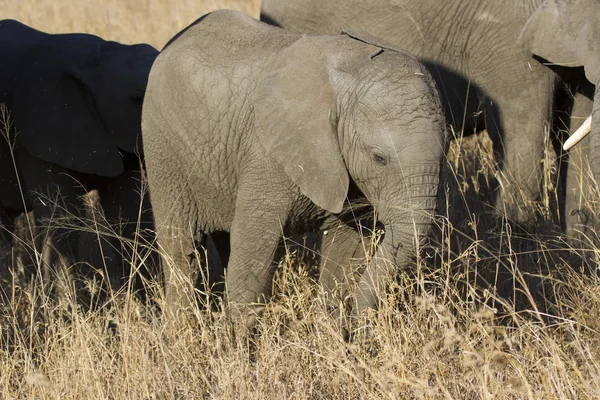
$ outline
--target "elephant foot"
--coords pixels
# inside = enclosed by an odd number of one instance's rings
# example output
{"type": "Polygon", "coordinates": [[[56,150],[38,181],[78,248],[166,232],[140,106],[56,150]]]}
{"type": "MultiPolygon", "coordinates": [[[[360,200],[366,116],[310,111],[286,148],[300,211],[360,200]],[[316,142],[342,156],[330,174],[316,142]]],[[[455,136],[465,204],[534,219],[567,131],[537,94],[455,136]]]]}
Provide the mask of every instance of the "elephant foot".
{"type": "Polygon", "coordinates": [[[591,209],[587,207],[582,207],[579,209],[571,209],[566,216],[566,230],[567,242],[575,249],[590,249],[600,247],[600,237],[597,232],[600,232],[600,222],[591,209]]]}
{"type": "Polygon", "coordinates": [[[263,313],[266,307],[264,303],[258,303],[248,304],[227,302],[227,306],[226,310],[229,322],[230,321],[235,333],[241,337],[248,335],[255,330],[258,324],[258,320],[263,313]]]}
{"type": "Polygon", "coordinates": [[[541,204],[535,197],[530,195],[519,189],[516,184],[503,184],[496,198],[495,202],[497,212],[511,221],[523,226],[529,226],[539,219],[541,212],[541,204]]]}

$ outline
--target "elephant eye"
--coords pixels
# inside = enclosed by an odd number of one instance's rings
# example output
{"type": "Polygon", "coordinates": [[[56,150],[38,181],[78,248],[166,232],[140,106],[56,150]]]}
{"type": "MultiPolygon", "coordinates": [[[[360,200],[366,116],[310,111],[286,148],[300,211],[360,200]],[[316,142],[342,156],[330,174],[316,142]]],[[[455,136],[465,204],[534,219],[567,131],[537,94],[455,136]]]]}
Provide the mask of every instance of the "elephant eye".
{"type": "Polygon", "coordinates": [[[386,157],[383,155],[377,152],[372,152],[372,158],[374,162],[382,166],[383,166],[387,165],[388,161],[386,157]]]}

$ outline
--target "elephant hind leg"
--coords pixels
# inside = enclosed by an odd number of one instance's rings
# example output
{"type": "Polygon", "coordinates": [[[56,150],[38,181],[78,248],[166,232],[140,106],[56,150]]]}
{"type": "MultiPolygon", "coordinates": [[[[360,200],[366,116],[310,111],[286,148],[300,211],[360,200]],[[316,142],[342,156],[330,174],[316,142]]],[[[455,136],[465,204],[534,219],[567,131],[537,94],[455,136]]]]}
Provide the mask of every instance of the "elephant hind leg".
{"type": "Polygon", "coordinates": [[[204,236],[204,241],[198,246],[201,257],[199,261],[201,265],[199,266],[200,276],[196,284],[198,291],[204,295],[207,305],[212,306],[216,311],[218,303],[217,299],[223,296],[225,292],[225,271],[230,253],[230,233],[222,231],[216,231],[204,236]]]}
{"type": "Polygon", "coordinates": [[[184,316],[190,315],[196,303],[194,289],[198,276],[198,266],[193,261],[196,244],[196,239],[202,240],[203,236],[191,231],[189,227],[184,229],[183,224],[173,224],[168,226],[157,225],[158,250],[161,256],[165,291],[165,309],[163,313],[168,321],[176,323],[184,316]]]}
{"type": "Polygon", "coordinates": [[[89,266],[79,264],[78,244],[82,229],[81,222],[81,198],[87,192],[81,183],[85,180],[72,171],[67,170],[57,165],[45,162],[36,158],[23,150],[19,154],[19,164],[27,194],[31,200],[35,222],[36,232],[34,242],[37,253],[42,255],[41,259],[42,264],[37,267],[44,270],[44,274],[48,283],[58,276],[57,272],[64,271],[59,276],[90,276],[89,266]],[[71,274],[73,268],[77,273],[71,274]]]}
{"type": "Polygon", "coordinates": [[[98,180],[95,186],[98,190],[99,197],[98,202],[100,212],[96,212],[101,218],[108,231],[102,236],[102,240],[109,252],[105,257],[106,261],[104,265],[107,273],[120,288],[126,284],[131,286],[136,293],[143,294],[147,288],[147,283],[159,274],[158,261],[158,256],[154,250],[155,244],[154,224],[152,209],[146,187],[143,174],[137,166],[139,161],[135,156],[126,157],[128,169],[118,177],[108,179],[104,178],[98,180]]]}
{"type": "MultiPolygon", "coordinates": [[[[121,281],[115,281],[114,266],[116,264],[121,265],[121,258],[118,251],[119,247],[118,238],[111,237],[110,233],[106,233],[104,228],[107,221],[100,200],[99,195],[97,190],[92,190],[84,195],[82,199],[83,217],[82,225],[84,225],[78,244],[78,253],[79,261],[85,265],[89,266],[89,273],[96,271],[102,276],[102,288],[112,292],[119,289],[121,285],[121,281]]],[[[87,277],[92,279],[93,275],[87,277]]]]}

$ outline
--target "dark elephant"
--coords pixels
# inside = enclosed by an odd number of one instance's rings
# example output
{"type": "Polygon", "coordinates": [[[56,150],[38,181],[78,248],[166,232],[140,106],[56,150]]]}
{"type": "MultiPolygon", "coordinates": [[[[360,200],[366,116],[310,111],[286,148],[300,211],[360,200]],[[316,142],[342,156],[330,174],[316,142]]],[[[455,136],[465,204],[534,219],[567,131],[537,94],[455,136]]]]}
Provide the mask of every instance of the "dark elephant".
{"type": "MultiPolygon", "coordinates": [[[[592,188],[597,195],[600,176],[600,99],[597,85],[600,79],[600,3],[594,0],[547,0],[536,9],[527,22],[518,41],[535,55],[542,58],[546,64],[573,67],[583,67],[587,81],[587,96],[593,97],[593,110],[586,106],[586,111],[578,115],[580,121],[590,114],[585,124],[590,135],[570,150],[566,202],[571,212],[565,216],[574,232],[583,233],[582,238],[595,239],[594,231],[598,229],[597,221],[594,216],[599,210],[592,205],[597,204],[597,198],[587,198],[581,194],[592,188]],[[591,229],[592,224],[596,229],[591,229]]],[[[580,97],[576,96],[575,101],[581,101],[580,97]]]]}
{"type": "Polygon", "coordinates": [[[12,124],[0,142],[0,207],[6,233],[11,233],[13,216],[26,210],[34,210],[38,253],[42,253],[46,266],[55,265],[59,258],[68,266],[81,262],[81,271],[107,268],[110,275],[127,275],[132,257],[129,240],[135,240],[138,228],[150,241],[153,222],[148,198],[141,189],[142,181],[141,109],[149,71],[159,51],[146,44],[124,45],[87,34],[49,34],[38,31],[14,20],[2,20],[0,25],[0,101],[8,110],[12,124]],[[82,245],[82,227],[79,220],[87,212],[81,196],[93,190],[97,190],[104,215],[124,241],[106,236],[98,242],[82,245]],[[103,258],[112,253],[111,260],[103,258]],[[70,222],[63,219],[72,215],[70,222]]]}
{"type": "MultiPolygon", "coordinates": [[[[545,131],[552,124],[556,98],[563,95],[559,82],[565,71],[547,68],[534,58],[516,40],[529,17],[543,1],[500,0],[496,1],[468,0],[402,0],[398,1],[374,0],[365,1],[351,0],[342,2],[311,0],[262,0],[261,20],[298,32],[336,34],[343,31],[364,32],[379,38],[382,44],[409,51],[428,67],[440,89],[448,120],[457,132],[469,133],[486,128],[492,139],[501,169],[496,207],[511,219],[521,223],[528,222],[533,214],[530,207],[540,200],[545,131]]],[[[577,98],[575,114],[579,116],[589,111],[591,102],[583,95],[577,98]]],[[[564,214],[568,216],[576,212],[576,200],[565,204],[564,214]]],[[[577,129],[580,120],[564,122],[570,129],[577,129]]],[[[576,223],[573,218],[566,218],[566,228],[571,229],[576,223]]]]}
{"type": "Polygon", "coordinates": [[[199,243],[214,231],[230,231],[231,250],[225,280],[228,303],[247,327],[252,325],[271,292],[273,272],[272,261],[280,238],[319,228],[326,221],[337,218],[347,200],[363,195],[374,208],[386,234],[373,262],[368,264],[358,283],[354,311],[359,312],[376,306],[385,284],[398,267],[410,265],[417,239],[426,235],[431,227],[431,216],[435,212],[440,166],[445,148],[445,125],[437,88],[424,66],[407,53],[384,49],[347,35],[319,36],[294,34],[233,11],[216,11],[205,16],[176,36],[161,52],[151,70],[142,115],[144,145],[156,230],[163,261],[169,317],[187,308],[194,299],[192,288],[198,272],[189,261],[199,243]],[[382,260],[393,260],[395,266],[382,260]]]}

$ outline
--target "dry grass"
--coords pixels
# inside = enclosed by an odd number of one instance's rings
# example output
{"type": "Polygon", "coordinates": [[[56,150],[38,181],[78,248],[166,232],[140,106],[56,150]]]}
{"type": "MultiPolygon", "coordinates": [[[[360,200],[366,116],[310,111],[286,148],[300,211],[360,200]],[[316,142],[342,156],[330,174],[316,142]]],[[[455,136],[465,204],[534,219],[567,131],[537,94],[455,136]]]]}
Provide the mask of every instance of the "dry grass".
{"type": "Polygon", "coordinates": [[[260,0],[106,0],[102,1],[82,0],[75,1],[65,0],[0,0],[0,19],[16,19],[37,29],[53,33],[85,32],[98,35],[108,40],[114,40],[126,43],[148,43],[160,49],[176,33],[205,13],[222,8],[236,9],[258,18],[260,0]]]}
{"type": "MultiPolygon", "coordinates": [[[[55,300],[41,293],[38,284],[24,285],[18,279],[18,261],[8,252],[4,264],[15,268],[0,270],[1,297],[0,398],[55,399],[111,398],[116,399],[225,398],[235,399],[326,398],[435,398],[600,399],[600,283],[595,264],[570,251],[551,223],[555,198],[551,175],[553,160],[548,156],[546,200],[536,208],[539,224],[524,231],[496,217],[484,204],[490,202],[495,173],[486,136],[455,140],[444,173],[445,179],[441,215],[432,246],[424,249],[413,270],[393,282],[380,310],[372,318],[368,334],[358,332],[351,343],[346,341],[323,303],[319,290],[302,267],[283,262],[277,282],[280,295],[270,304],[250,345],[241,337],[234,337],[224,314],[197,308],[189,325],[174,335],[167,332],[156,309],[125,293],[114,293],[106,307],[84,313],[70,295],[55,300]]],[[[147,41],[159,47],[181,28],[206,11],[220,7],[238,8],[257,16],[257,2],[190,2],[133,1],[106,1],[100,10],[97,2],[25,1],[0,5],[2,17],[16,18],[51,31],[84,30],[127,42],[147,41]]],[[[159,307],[163,299],[157,283],[149,284],[159,307]]],[[[586,253],[594,262],[599,250],[589,245],[586,253]]]]}

